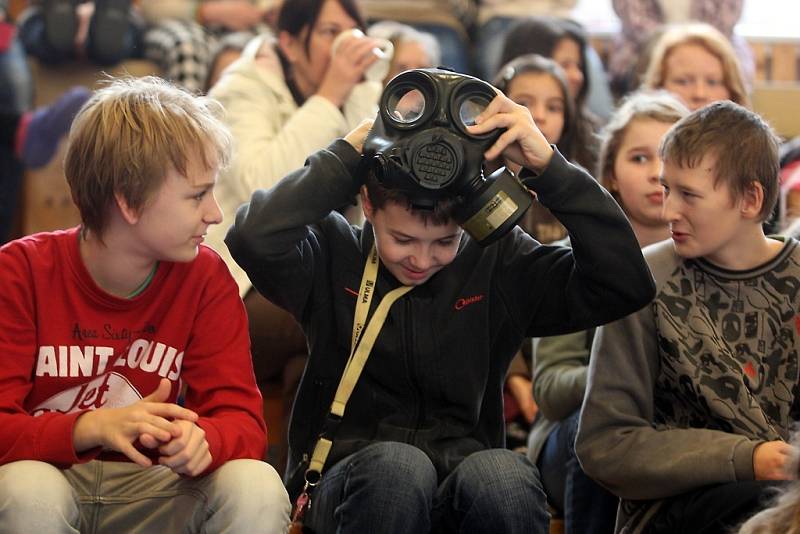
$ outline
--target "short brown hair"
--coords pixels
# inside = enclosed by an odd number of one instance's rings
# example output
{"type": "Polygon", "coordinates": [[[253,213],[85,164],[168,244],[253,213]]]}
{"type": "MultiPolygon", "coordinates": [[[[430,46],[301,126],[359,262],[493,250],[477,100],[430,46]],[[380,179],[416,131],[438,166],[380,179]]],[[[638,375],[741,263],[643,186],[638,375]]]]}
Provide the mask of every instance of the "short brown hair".
{"type": "Polygon", "coordinates": [[[111,79],[105,87],[98,90],[77,115],[71,128],[65,162],[65,174],[71,189],[72,197],[80,212],[84,228],[101,238],[108,222],[109,208],[115,202],[115,195],[120,194],[133,210],[141,210],[155,190],[162,184],[169,169],[173,168],[184,176],[189,158],[199,155],[207,169],[224,167],[230,159],[232,141],[229,131],[219,119],[223,107],[212,99],[197,97],[159,78],[153,77],[111,79]]]}
{"type": "Polygon", "coordinates": [[[459,205],[455,197],[446,197],[436,202],[432,209],[415,208],[407,194],[400,190],[385,187],[375,176],[373,172],[368,172],[365,181],[368,198],[374,210],[383,209],[387,203],[395,203],[405,208],[421,218],[425,224],[430,223],[437,226],[448,224],[454,218],[454,214],[459,205]]]}
{"type": "Polygon", "coordinates": [[[596,176],[600,182],[612,195],[623,208],[620,196],[611,186],[615,161],[627,129],[635,119],[649,119],[665,123],[674,123],[689,114],[689,110],[675,97],[665,91],[638,91],[626,97],[610,119],[600,134],[601,142],[597,172],[596,176]]]}
{"type": "Polygon", "coordinates": [[[734,200],[740,199],[748,186],[754,182],[760,183],[764,192],[764,201],[760,213],[762,222],[768,218],[777,200],[779,191],[779,140],[769,125],[757,114],[731,101],[720,101],[708,105],[692,113],[675,124],[664,137],[660,150],[662,160],[686,168],[695,168],[707,154],[711,153],[716,156],[715,173],[715,186],[722,180],[728,183],[734,200]]]}
{"type": "Polygon", "coordinates": [[[746,107],[750,107],[750,102],[748,97],[740,64],[733,47],[727,37],[712,26],[705,23],[685,23],[668,27],[661,35],[655,43],[651,57],[644,75],[643,84],[646,89],[658,89],[663,88],[666,80],[666,60],[675,47],[682,45],[694,44],[702,47],[719,60],[722,66],[723,76],[723,82],[730,94],[730,100],[746,107]]]}

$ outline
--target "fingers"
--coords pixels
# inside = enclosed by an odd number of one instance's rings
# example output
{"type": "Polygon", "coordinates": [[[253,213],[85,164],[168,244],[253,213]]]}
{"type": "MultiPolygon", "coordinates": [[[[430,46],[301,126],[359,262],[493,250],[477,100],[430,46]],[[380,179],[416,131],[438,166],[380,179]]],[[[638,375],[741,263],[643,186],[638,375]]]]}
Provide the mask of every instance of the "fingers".
{"type": "Polygon", "coordinates": [[[146,446],[153,448],[164,442],[180,437],[183,431],[177,421],[185,421],[190,424],[197,420],[198,416],[195,412],[171,403],[140,402],[126,410],[123,425],[120,430],[131,437],[134,441],[137,437],[141,441],[144,435],[148,435],[142,442],[146,446]],[[150,437],[158,443],[149,440],[150,437]]]}
{"type": "Polygon", "coordinates": [[[139,442],[145,447],[151,449],[155,449],[163,443],[150,434],[144,433],[139,436],[139,442]]]}
{"type": "MultiPolygon", "coordinates": [[[[495,88],[497,94],[489,104],[476,118],[476,125],[481,126],[488,119],[500,113],[507,113],[515,110],[519,106],[495,88]]],[[[480,133],[485,133],[494,127],[488,127],[486,128],[480,128],[480,133]]]]}
{"type": "Polygon", "coordinates": [[[193,423],[187,422],[178,422],[177,424],[181,429],[181,435],[173,439],[166,443],[161,444],[159,451],[162,456],[172,456],[177,454],[188,447],[197,445],[200,441],[205,439],[205,431],[200,427],[193,423]]]}
{"type": "Polygon", "coordinates": [[[159,463],[168,467],[177,473],[193,476],[202,472],[212,462],[208,443],[205,437],[205,431],[200,427],[191,423],[180,423],[184,430],[183,436],[161,446],[158,451],[163,455],[159,459],[159,463]]]}
{"type": "Polygon", "coordinates": [[[205,450],[188,463],[182,468],[177,471],[180,474],[184,474],[190,476],[195,476],[199,475],[205,471],[212,461],[212,457],[208,448],[208,444],[205,442],[205,450]]]}
{"type": "Polygon", "coordinates": [[[159,383],[156,389],[149,395],[141,399],[146,402],[158,402],[156,403],[166,402],[169,398],[171,392],[172,382],[165,378],[162,378],[159,383]]]}
{"type": "Polygon", "coordinates": [[[522,137],[522,130],[517,127],[512,127],[504,132],[484,154],[485,159],[490,160],[490,161],[500,157],[504,150],[522,137]]]}
{"type": "Polygon", "coordinates": [[[173,439],[175,431],[180,435],[180,429],[176,427],[177,428],[173,431],[148,423],[143,422],[136,425],[135,433],[139,435],[140,441],[142,435],[148,435],[160,442],[165,442],[173,439]]]}
{"type": "Polygon", "coordinates": [[[340,43],[336,50],[336,54],[341,56],[356,59],[368,54],[373,54],[373,49],[377,48],[379,42],[374,39],[367,37],[361,37],[351,36],[340,43]]]}
{"type": "Polygon", "coordinates": [[[150,414],[158,416],[167,419],[184,420],[194,422],[198,420],[198,414],[193,411],[175,404],[169,403],[148,403],[141,406],[150,414]]]}
{"type": "Polygon", "coordinates": [[[378,60],[378,56],[375,52],[378,42],[369,38],[361,38],[351,37],[343,42],[336,51],[336,55],[351,63],[356,70],[362,73],[370,66],[378,60]]]}
{"type": "Polygon", "coordinates": [[[782,441],[763,442],[755,447],[753,458],[754,473],[757,480],[783,480],[796,477],[795,473],[788,473],[786,469],[792,452],[792,447],[788,444],[782,441]]]}
{"type": "Polygon", "coordinates": [[[184,450],[170,457],[160,457],[159,464],[167,466],[176,473],[191,476],[195,476],[203,472],[211,462],[212,458],[209,449],[208,444],[204,439],[192,448],[188,447],[184,450]]]}
{"type": "Polygon", "coordinates": [[[363,119],[360,124],[349,133],[344,138],[359,154],[362,150],[364,142],[373,124],[373,119],[363,119]]]}
{"type": "Polygon", "coordinates": [[[479,135],[484,134],[499,128],[508,128],[514,125],[524,125],[533,129],[535,126],[529,111],[524,107],[516,104],[504,97],[502,101],[498,103],[499,95],[490,104],[476,119],[476,124],[468,127],[468,131],[475,135],[479,135]]]}
{"type": "Polygon", "coordinates": [[[126,441],[120,441],[114,449],[119,451],[136,464],[144,467],[148,467],[152,465],[152,461],[140,452],[130,443],[126,441]]]}

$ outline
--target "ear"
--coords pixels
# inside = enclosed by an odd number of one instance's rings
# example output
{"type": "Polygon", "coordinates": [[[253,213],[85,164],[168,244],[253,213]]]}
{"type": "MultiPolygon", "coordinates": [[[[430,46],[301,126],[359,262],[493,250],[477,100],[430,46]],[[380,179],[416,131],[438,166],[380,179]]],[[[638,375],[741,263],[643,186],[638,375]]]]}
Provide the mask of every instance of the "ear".
{"type": "Polygon", "coordinates": [[[280,31],[278,39],[278,46],[285,57],[291,64],[297,62],[298,38],[285,31],[280,31]]]}
{"type": "Polygon", "coordinates": [[[753,181],[746,186],[742,194],[740,201],[740,210],[743,218],[750,219],[757,219],[760,215],[761,210],[764,202],[764,191],[761,183],[753,181]]]}
{"type": "Polygon", "coordinates": [[[140,212],[130,207],[127,202],[125,198],[119,193],[114,194],[116,204],[124,220],[130,225],[136,225],[140,217],[140,212]]]}
{"type": "Polygon", "coordinates": [[[608,184],[608,191],[613,193],[614,192],[618,192],[618,183],[615,175],[612,169],[605,175],[603,177],[602,181],[608,184]]]}
{"type": "Polygon", "coordinates": [[[362,207],[365,219],[372,224],[373,222],[374,209],[369,198],[367,191],[366,185],[362,185],[360,189],[360,195],[362,207]]]}

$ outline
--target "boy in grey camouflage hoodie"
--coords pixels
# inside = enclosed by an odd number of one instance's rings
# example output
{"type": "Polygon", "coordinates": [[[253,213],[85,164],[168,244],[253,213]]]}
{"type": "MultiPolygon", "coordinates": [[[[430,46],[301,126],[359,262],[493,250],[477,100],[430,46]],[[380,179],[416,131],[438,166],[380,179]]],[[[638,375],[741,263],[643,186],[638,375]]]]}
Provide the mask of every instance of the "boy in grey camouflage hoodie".
{"type": "Polygon", "coordinates": [[[769,215],[778,197],[778,141],[768,125],[757,115],[729,101],[710,104],[676,123],[662,141],[664,214],[673,238],[646,248],[644,252],[658,289],[651,306],[599,329],[595,339],[576,447],[584,471],[622,498],[617,518],[617,532],[723,532],[757,511],[765,491],[787,476],[782,468],[789,458],[788,431],[798,415],[798,348],[800,344],[800,247],[795,239],[766,237],[761,224],[769,215]]]}

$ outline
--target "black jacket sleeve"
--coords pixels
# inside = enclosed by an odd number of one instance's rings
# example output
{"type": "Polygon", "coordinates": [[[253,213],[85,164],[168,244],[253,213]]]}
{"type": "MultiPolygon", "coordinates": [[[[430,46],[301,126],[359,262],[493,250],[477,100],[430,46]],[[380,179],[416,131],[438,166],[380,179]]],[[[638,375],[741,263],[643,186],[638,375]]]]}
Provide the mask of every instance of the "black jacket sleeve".
{"type": "Polygon", "coordinates": [[[315,261],[325,257],[327,241],[318,238],[319,224],[349,226],[345,219],[333,210],[351,202],[358,191],[360,183],[355,176],[361,156],[345,141],[337,140],[326,149],[316,152],[307,159],[305,166],[289,174],[272,188],[254,192],[249,202],[241,206],[237,211],[234,223],[227,233],[225,241],[234,259],[246,272],[256,288],[263,294],[298,317],[311,290],[314,277],[315,261]]]}
{"type": "Polygon", "coordinates": [[[504,275],[496,278],[504,283],[499,289],[513,316],[520,317],[521,329],[529,336],[548,336],[583,330],[609,322],[634,312],[652,300],[656,288],[629,222],[613,197],[582,169],[569,163],[556,150],[548,167],[538,176],[533,177],[524,170],[521,175],[525,184],[537,193],[538,198],[568,230],[572,248],[551,245],[533,246],[519,232],[513,240],[504,241],[504,245],[512,248],[500,254],[504,275]],[[521,293],[528,298],[518,298],[521,293]]]}

